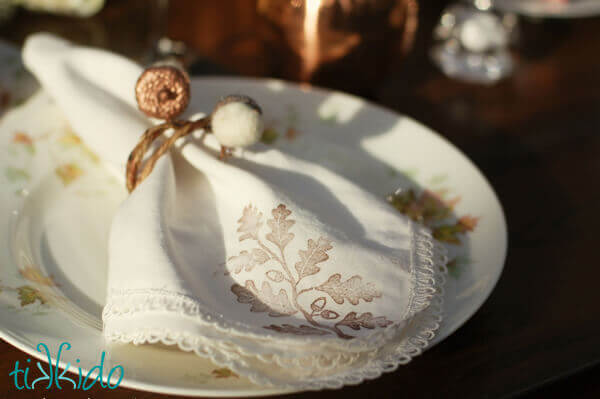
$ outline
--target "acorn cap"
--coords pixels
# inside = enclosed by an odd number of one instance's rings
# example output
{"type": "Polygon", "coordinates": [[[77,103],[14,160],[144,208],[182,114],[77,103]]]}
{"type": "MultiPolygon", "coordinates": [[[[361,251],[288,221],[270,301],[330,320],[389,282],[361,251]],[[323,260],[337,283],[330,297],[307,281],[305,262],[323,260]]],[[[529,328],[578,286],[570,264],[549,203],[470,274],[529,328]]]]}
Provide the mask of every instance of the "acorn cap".
{"type": "Polygon", "coordinates": [[[147,115],[151,117],[167,120],[174,119],[185,111],[190,100],[190,81],[188,76],[183,69],[172,65],[156,65],[148,68],[144,71],[137,81],[135,89],[136,97],[139,109],[147,115]]]}
{"type": "Polygon", "coordinates": [[[229,104],[233,102],[239,102],[244,104],[255,110],[262,115],[262,109],[255,100],[250,97],[246,95],[236,94],[232,94],[234,95],[229,95],[222,98],[219,101],[216,105],[213,114],[222,106],[229,104]]]}

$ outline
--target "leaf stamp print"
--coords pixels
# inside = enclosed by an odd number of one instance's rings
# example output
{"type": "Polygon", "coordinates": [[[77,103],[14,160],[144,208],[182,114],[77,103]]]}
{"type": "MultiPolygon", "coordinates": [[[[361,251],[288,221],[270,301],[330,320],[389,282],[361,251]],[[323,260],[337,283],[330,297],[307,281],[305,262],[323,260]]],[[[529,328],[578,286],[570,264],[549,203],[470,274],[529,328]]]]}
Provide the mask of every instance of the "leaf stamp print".
{"type": "Polygon", "coordinates": [[[360,299],[370,302],[375,298],[379,298],[382,294],[376,289],[375,285],[371,283],[363,284],[361,276],[356,275],[352,277],[344,282],[341,282],[341,275],[337,273],[329,277],[327,281],[316,288],[317,290],[325,292],[338,304],[343,304],[345,299],[349,301],[353,305],[358,305],[360,299]]]}
{"type": "Polygon", "coordinates": [[[247,239],[256,239],[257,237],[258,231],[262,225],[262,213],[258,212],[258,210],[250,205],[245,208],[244,209],[242,217],[237,221],[240,225],[237,231],[243,234],[239,237],[239,241],[243,241],[247,239]]]}
{"type": "Polygon", "coordinates": [[[337,323],[336,326],[346,326],[354,330],[360,330],[360,328],[374,329],[376,327],[386,327],[393,323],[384,317],[375,317],[369,312],[364,313],[357,317],[357,312],[349,312],[343,320],[337,323]]]}
{"type": "Polygon", "coordinates": [[[271,281],[276,282],[278,283],[283,281],[285,278],[282,272],[281,272],[277,270],[269,270],[266,274],[266,275],[271,281]]]}
{"type": "Polygon", "coordinates": [[[251,311],[258,312],[269,312],[269,316],[276,317],[291,315],[298,311],[291,305],[286,291],[281,289],[278,294],[274,294],[269,282],[264,281],[260,290],[257,289],[253,281],[247,280],[244,288],[236,283],[231,288],[232,292],[238,296],[238,302],[252,304],[251,311]]]}
{"type": "Polygon", "coordinates": [[[255,266],[263,264],[270,259],[269,255],[263,250],[258,248],[254,248],[251,252],[246,251],[242,251],[239,255],[230,257],[226,263],[233,269],[233,273],[238,274],[243,270],[250,272],[255,266]]]}
{"type": "Polygon", "coordinates": [[[268,220],[267,223],[272,231],[266,235],[267,240],[271,242],[283,250],[294,237],[294,234],[289,232],[289,229],[294,225],[295,221],[293,220],[288,220],[287,217],[292,213],[282,203],[277,208],[272,210],[273,219],[268,220]]]}
{"type": "Polygon", "coordinates": [[[331,245],[331,241],[322,237],[316,242],[311,239],[308,240],[308,246],[307,250],[300,250],[299,253],[301,260],[295,264],[295,268],[297,271],[300,279],[310,275],[313,275],[321,271],[317,264],[324,262],[329,259],[327,251],[333,248],[331,245]]]}
{"type": "Polygon", "coordinates": [[[361,276],[355,275],[343,281],[341,273],[331,274],[324,282],[300,289],[298,285],[305,277],[318,275],[331,257],[328,252],[334,247],[332,241],[325,237],[307,240],[306,249],[298,249],[298,257],[293,269],[289,266],[286,256],[286,247],[295,239],[295,235],[291,230],[297,221],[290,218],[292,212],[282,203],[271,211],[272,218],[267,220],[266,224],[270,230],[265,235],[266,242],[261,238],[262,214],[255,206],[249,205],[243,209],[242,216],[238,221],[239,243],[248,240],[254,241],[256,247],[240,251],[238,255],[230,257],[227,262],[228,270],[225,274],[240,274],[254,271],[256,266],[265,265],[264,279],[259,290],[254,279],[247,279],[243,285],[235,283],[230,288],[239,303],[250,305],[250,312],[266,313],[271,317],[279,317],[300,314],[309,324],[294,325],[287,323],[266,325],[263,328],[284,334],[307,335],[323,335],[334,334],[343,339],[354,338],[340,328],[342,327],[354,330],[380,328],[388,327],[393,322],[382,316],[375,317],[369,312],[362,313],[358,318],[356,312],[348,312],[338,323],[333,322],[342,318],[340,312],[330,307],[347,302],[356,307],[360,301],[371,302],[376,298],[381,298],[382,294],[373,283],[365,282],[361,276]],[[315,298],[307,309],[297,299],[304,294],[319,291],[328,295],[315,298]],[[285,286],[276,292],[271,283],[285,286]],[[331,305],[328,301],[328,297],[333,301],[331,305]]]}

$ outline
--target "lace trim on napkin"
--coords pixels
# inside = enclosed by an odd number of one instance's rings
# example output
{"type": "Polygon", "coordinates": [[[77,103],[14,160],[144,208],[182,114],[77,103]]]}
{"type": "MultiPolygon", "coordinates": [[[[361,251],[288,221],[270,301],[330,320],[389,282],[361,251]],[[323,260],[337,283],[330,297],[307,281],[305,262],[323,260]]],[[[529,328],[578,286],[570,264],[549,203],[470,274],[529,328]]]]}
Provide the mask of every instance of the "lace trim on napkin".
{"type": "Polygon", "coordinates": [[[235,372],[245,376],[257,384],[291,389],[318,390],[326,388],[336,389],[346,385],[359,384],[365,380],[378,378],[383,372],[391,372],[410,361],[424,350],[435,336],[442,320],[443,300],[447,258],[444,249],[432,239],[430,233],[423,229],[415,243],[417,247],[416,255],[419,259],[419,265],[431,272],[422,275],[423,282],[434,282],[434,293],[429,298],[427,306],[421,299],[419,294],[415,293],[415,305],[421,304],[426,307],[415,313],[405,330],[397,331],[399,342],[376,352],[370,359],[358,367],[351,367],[361,353],[343,354],[336,358],[324,358],[317,355],[311,358],[289,359],[273,355],[268,359],[283,367],[301,366],[306,370],[313,367],[318,370],[309,378],[282,379],[268,376],[249,365],[242,355],[243,351],[232,347],[220,347],[201,336],[172,331],[168,329],[143,330],[128,334],[113,331],[105,332],[106,339],[113,342],[141,344],[162,343],[168,345],[177,345],[180,350],[194,352],[200,356],[209,358],[217,365],[229,368],[235,372]],[[346,365],[351,366],[340,372],[329,375],[323,375],[329,369],[346,365]]]}
{"type": "MultiPolygon", "coordinates": [[[[224,333],[222,336],[225,341],[228,334],[236,334],[258,339],[276,339],[283,342],[304,343],[315,343],[314,336],[288,335],[272,332],[240,322],[223,320],[223,315],[212,312],[204,307],[197,298],[191,296],[160,289],[148,289],[120,290],[114,289],[109,292],[107,303],[103,311],[103,320],[105,324],[113,318],[156,312],[168,312],[197,319],[200,323],[213,326],[224,333]]],[[[405,325],[406,320],[428,307],[441,287],[438,283],[440,269],[445,271],[447,261],[445,248],[434,241],[430,232],[424,227],[413,224],[414,228],[412,270],[413,289],[406,312],[401,322],[393,324],[386,328],[374,330],[368,334],[348,340],[340,340],[333,336],[323,336],[318,339],[325,344],[349,350],[360,350],[367,348],[378,347],[391,338],[405,325]]]]}

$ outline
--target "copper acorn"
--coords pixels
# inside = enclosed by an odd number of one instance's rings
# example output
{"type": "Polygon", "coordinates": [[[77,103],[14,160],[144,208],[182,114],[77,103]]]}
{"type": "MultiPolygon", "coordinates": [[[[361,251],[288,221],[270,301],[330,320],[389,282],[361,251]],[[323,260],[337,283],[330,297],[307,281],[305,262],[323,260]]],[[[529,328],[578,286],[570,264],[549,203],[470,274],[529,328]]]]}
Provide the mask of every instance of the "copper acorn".
{"type": "Polygon", "coordinates": [[[159,64],[146,69],[139,78],[136,84],[135,90],[137,103],[140,110],[150,117],[167,120],[172,120],[184,112],[190,100],[190,81],[188,75],[183,69],[171,64],[159,64]]]}

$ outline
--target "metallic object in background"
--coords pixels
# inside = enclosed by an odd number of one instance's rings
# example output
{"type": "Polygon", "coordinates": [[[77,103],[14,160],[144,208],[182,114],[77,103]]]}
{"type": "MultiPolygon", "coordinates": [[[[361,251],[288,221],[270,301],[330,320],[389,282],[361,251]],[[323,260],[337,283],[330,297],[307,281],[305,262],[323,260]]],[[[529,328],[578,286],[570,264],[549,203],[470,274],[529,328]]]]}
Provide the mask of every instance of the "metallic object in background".
{"type": "Polygon", "coordinates": [[[391,65],[392,61],[401,59],[412,47],[417,27],[417,14],[418,8],[416,0],[259,0],[257,6],[258,13],[264,22],[263,36],[266,41],[281,49],[284,59],[281,75],[285,78],[356,91],[370,87],[385,75],[391,65]],[[355,87],[347,88],[348,82],[354,82],[355,87]]]}
{"type": "Polygon", "coordinates": [[[534,18],[579,18],[596,16],[600,15],[600,1],[596,0],[493,0],[493,4],[494,8],[507,12],[512,12],[517,14],[534,18]]]}
{"type": "Polygon", "coordinates": [[[433,60],[442,70],[447,75],[460,80],[485,84],[494,83],[511,74],[514,67],[514,63],[508,47],[516,35],[517,19],[513,14],[498,14],[491,9],[491,0],[475,0],[471,2],[464,2],[452,5],[444,11],[434,32],[436,43],[431,50],[430,54],[433,60]]]}

